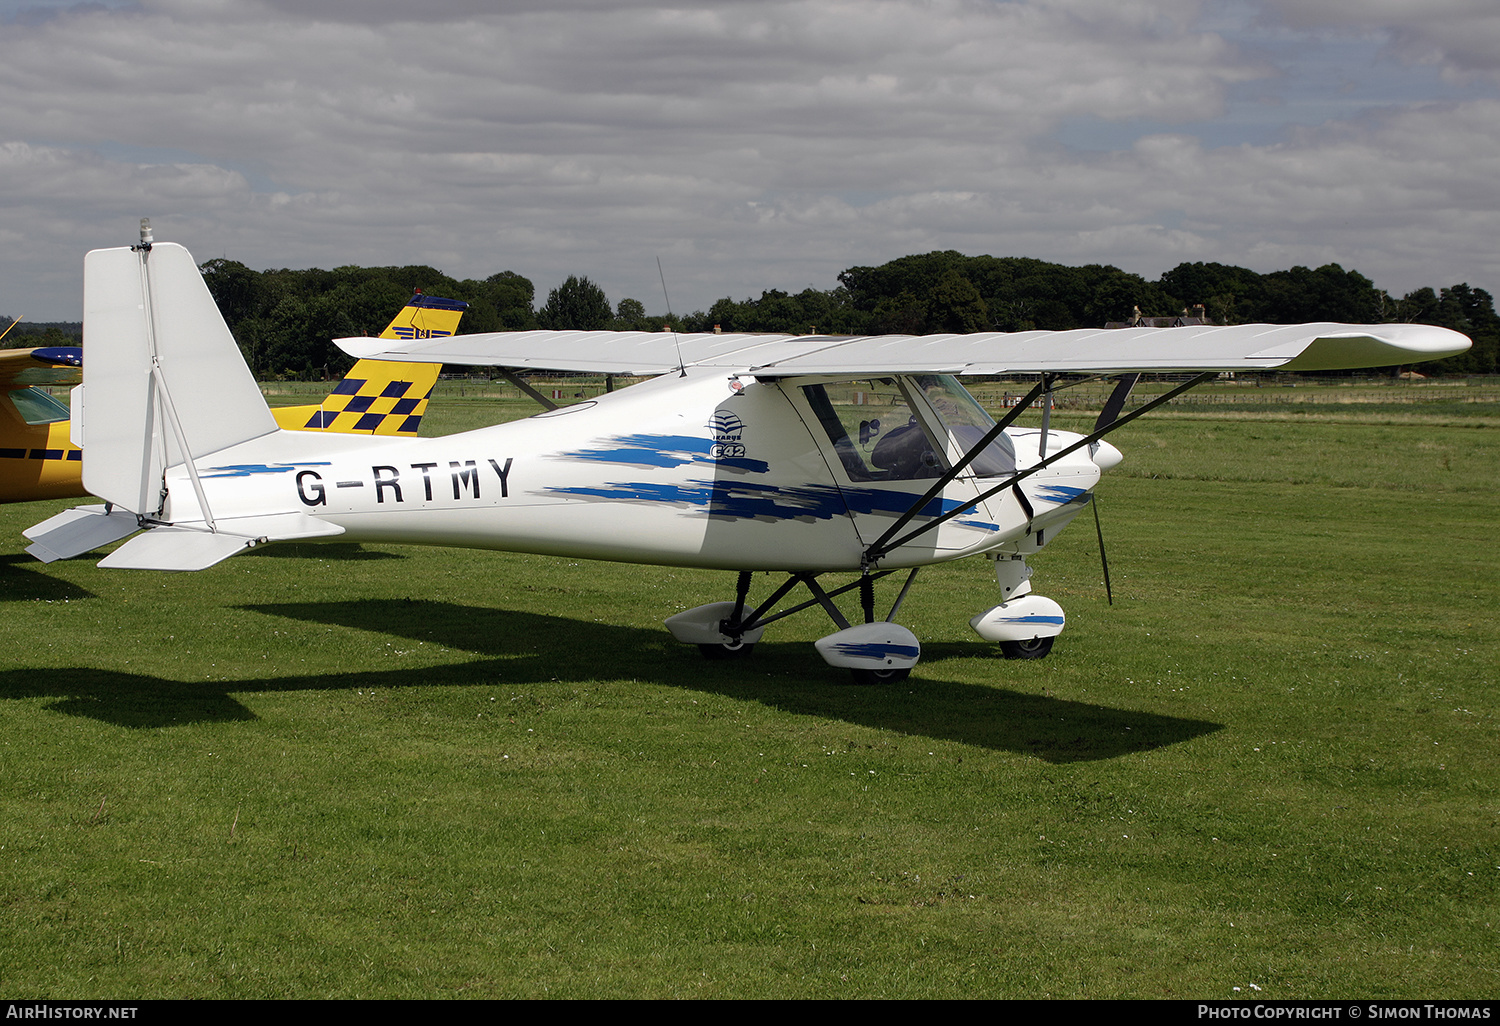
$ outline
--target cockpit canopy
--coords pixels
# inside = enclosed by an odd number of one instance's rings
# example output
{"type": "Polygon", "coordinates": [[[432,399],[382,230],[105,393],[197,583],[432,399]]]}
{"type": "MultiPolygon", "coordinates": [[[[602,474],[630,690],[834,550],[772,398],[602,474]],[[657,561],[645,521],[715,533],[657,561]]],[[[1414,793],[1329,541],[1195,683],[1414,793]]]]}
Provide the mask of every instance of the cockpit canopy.
{"type": "MultiPolygon", "coordinates": [[[[937,478],[993,428],[995,422],[952,375],[916,375],[806,384],[801,388],[826,432],[848,477],[855,482],[902,481],[937,478]]],[[[975,457],[966,471],[980,478],[1010,475],[1015,471],[1015,450],[1009,438],[1002,434],[975,457]]]]}

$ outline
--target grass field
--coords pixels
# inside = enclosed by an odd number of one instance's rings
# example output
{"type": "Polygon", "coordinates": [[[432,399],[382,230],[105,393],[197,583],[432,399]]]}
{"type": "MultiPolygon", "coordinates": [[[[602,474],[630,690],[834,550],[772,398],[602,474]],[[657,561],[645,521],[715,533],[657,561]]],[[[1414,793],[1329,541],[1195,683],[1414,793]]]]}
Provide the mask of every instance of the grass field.
{"type": "MultiPolygon", "coordinates": [[[[1489,409],[1459,403],[1329,410],[1161,411],[1115,436],[1127,459],[1099,489],[1117,598],[1106,606],[1092,527],[1081,521],[1035,560],[1037,589],[1065,606],[1070,624],[1047,661],[1005,662],[968,630],[966,618],[998,601],[984,562],[928,569],[901,617],[924,641],[923,661],[903,685],[859,689],[819,661],[809,643],[832,628],[810,612],[775,625],[748,663],[708,663],[668,638],[662,618],[731,591],[731,575],[450,550],[350,545],[269,547],[188,576],[99,571],[88,558],[44,566],[24,556],[19,531],[66,503],[0,507],[9,554],[0,557],[6,667],[0,674],[0,997],[1492,997],[1500,988],[1500,560],[1496,551],[1500,423],[1489,409]]],[[[520,411],[462,395],[435,404],[428,429],[465,427],[520,411]]]]}

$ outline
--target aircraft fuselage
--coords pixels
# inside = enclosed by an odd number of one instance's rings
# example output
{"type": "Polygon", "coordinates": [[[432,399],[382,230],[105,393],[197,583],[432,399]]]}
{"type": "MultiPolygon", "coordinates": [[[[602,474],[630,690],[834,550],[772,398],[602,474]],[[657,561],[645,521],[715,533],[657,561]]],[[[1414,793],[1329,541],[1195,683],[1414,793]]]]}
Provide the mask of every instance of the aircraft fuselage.
{"type": "MultiPolygon", "coordinates": [[[[669,375],[593,400],[509,423],[444,437],[406,440],[275,433],[222,451],[197,465],[212,515],[221,522],[273,508],[308,514],[344,528],[340,540],[402,542],[525,551],[576,557],[725,569],[858,570],[862,552],[925,492],[942,469],[963,452],[939,408],[924,398],[937,387],[918,377],[879,378],[862,391],[814,378],[745,382],[702,371],[682,377],[669,375]],[[855,402],[834,405],[827,393],[837,386],[855,402]]],[[[998,550],[1031,551],[1087,502],[1100,470],[1082,451],[1025,481],[1031,515],[1006,491],[887,555],[880,565],[897,568],[998,550]]],[[[184,467],[168,471],[169,500],[163,519],[180,523],[202,519],[184,467]]],[[[961,475],[923,508],[916,525],[973,498],[985,478],[961,475]]],[[[1012,459],[1024,467],[1037,458],[1035,441],[1012,459]]],[[[1079,436],[1055,432],[1049,452],[1079,436]]]]}

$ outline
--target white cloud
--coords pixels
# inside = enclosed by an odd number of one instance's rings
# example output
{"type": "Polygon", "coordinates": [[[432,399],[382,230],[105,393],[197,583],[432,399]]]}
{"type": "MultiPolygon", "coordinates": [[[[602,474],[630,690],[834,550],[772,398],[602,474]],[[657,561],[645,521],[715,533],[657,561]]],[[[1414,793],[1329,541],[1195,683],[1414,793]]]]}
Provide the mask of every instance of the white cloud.
{"type": "Polygon", "coordinates": [[[1402,59],[1416,63],[1439,65],[1448,75],[1459,77],[1475,74],[1500,78],[1500,8],[1491,0],[1322,0],[1318,4],[1301,0],[1263,0],[1275,16],[1293,28],[1375,33],[1388,39],[1389,51],[1402,59]]]}
{"type": "Polygon", "coordinates": [[[76,314],[82,251],[130,242],[138,216],[152,216],[159,238],[185,242],[202,259],[226,254],[256,267],[429,262],[461,277],[512,269],[533,278],[542,294],[569,273],[591,274],[616,300],[630,294],[655,307],[659,254],[679,310],[772,288],[830,287],[841,268],[935,248],[1119,264],[1152,277],[1184,258],[1249,263],[1262,269],[1339,259],[1391,287],[1491,277],[1494,269],[1483,243],[1492,103],[1402,104],[1267,146],[1207,147],[1190,133],[1223,116],[1235,91],[1275,70],[1203,23],[1198,0],[818,0],[759,2],[506,4],[446,0],[433,4],[149,0],[138,7],[68,11],[8,26],[8,59],[0,65],[0,213],[19,240],[0,257],[0,307],[76,314]],[[1131,148],[1082,154],[1052,142],[1058,127],[1078,118],[1149,127],[1131,148]]]}

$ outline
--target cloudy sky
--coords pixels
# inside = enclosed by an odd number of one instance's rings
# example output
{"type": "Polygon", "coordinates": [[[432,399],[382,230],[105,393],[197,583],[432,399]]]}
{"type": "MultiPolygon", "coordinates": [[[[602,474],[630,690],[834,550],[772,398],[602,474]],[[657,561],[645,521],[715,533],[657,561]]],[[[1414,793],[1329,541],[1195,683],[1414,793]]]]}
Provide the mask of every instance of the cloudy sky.
{"type": "Polygon", "coordinates": [[[81,317],[81,260],[86,249],[133,243],[139,217],[150,216],[158,239],[183,242],[200,261],[223,255],[262,268],[427,263],[459,278],[513,270],[534,280],[541,298],[571,272],[595,278],[614,301],[629,295],[662,310],[657,257],[679,313],[771,289],[833,288],[838,270],[934,249],[1114,264],[1152,278],[1181,261],[1222,261],[1265,271],[1338,261],[1394,293],[1463,281],[1500,292],[1500,3],[1490,0],[688,0],[669,5],[632,0],[151,0],[130,3],[0,0],[0,311],[43,320],[81,317]]]}

